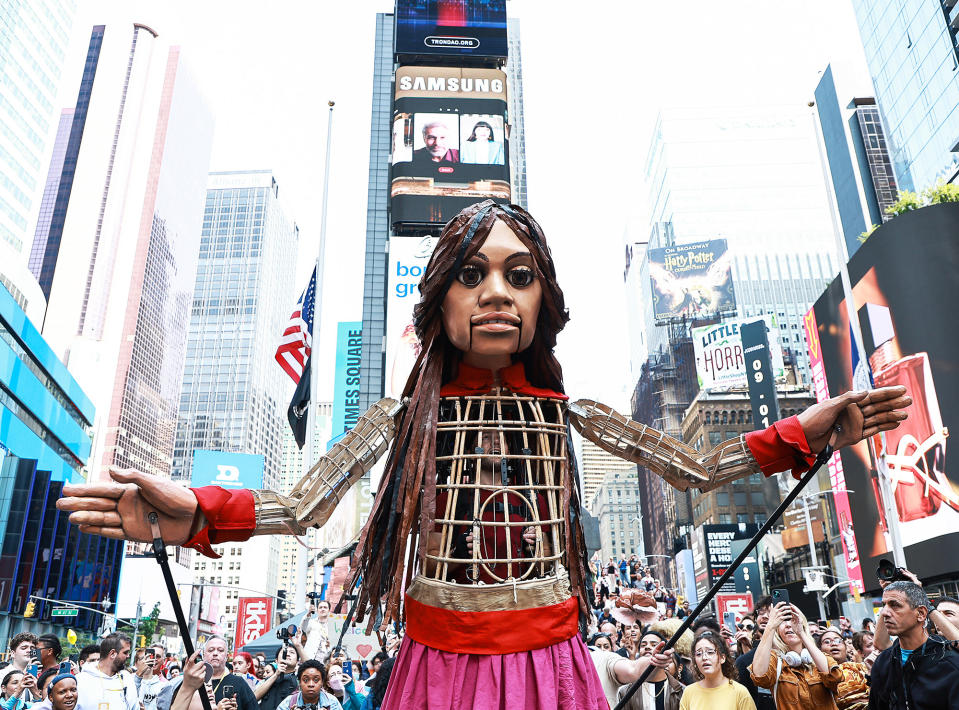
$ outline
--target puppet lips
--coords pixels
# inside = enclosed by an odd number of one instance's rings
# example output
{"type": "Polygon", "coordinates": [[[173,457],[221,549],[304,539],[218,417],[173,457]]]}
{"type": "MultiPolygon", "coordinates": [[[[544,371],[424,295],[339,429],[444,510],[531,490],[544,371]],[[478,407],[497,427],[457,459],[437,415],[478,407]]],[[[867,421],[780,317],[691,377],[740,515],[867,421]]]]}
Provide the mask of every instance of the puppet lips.
{"type": "Polygon", "coordinates": [[[491,333],[502,332],[507,332],[515,330],[520,326],[521,320],[515,315],[503,312],[493,312],[472,318],[472,326],[491,333]]]}

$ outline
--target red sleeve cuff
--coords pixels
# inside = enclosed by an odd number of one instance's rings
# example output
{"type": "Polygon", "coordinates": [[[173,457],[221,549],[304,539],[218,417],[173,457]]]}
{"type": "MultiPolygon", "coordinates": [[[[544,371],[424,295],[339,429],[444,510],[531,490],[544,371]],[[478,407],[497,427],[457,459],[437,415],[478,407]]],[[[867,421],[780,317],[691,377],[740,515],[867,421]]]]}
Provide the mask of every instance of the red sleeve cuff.
{"type": "Polygon", "coordinates": [[[194,549],[209,557],[216,558],[221,557],[212,550],[212,545],[234,541],[245,541],[251,537],[256,527],[255,508],[253,494],[247,490],[227,490],[218,486],[206,486],[191,489],[197,497],[199,510],[205,515],[207,525],[183,546],[194,549]]]}
{"type": "Polygon", "coordinates": [[[779,472],[790,470],[793,476],[797,479],[812,466],[816,459],[816,454],[811,452],[802,428],[796,415],[776,422],[765,430],[751,432],[746,434],[746,442],[763,473],[767,477],[779,472]]]}

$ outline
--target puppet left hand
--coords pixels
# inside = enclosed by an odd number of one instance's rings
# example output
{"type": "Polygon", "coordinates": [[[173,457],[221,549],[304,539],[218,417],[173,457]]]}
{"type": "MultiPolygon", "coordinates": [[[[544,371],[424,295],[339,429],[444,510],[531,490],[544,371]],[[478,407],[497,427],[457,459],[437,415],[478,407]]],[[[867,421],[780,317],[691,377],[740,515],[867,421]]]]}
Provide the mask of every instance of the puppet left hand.
{"type": "Polygon", "coordinates": [[[836,451],[845,446],[857,443],[880,432],[895,429],[908,416],[904,409],[912,404],[911,398],[906,395],[906,388],[901,386],[874,389],[862,392],[849,392],[813,405],[799,414],[798,419],[812,452],[820,452],[829,442],[836,451]]]}

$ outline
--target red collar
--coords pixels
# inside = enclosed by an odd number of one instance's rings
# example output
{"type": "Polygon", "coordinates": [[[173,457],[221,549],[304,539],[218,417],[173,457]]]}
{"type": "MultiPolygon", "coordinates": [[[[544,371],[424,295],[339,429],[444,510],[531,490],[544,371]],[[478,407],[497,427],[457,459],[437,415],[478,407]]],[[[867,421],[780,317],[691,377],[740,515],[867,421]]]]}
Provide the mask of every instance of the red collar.
{"type": "MultiPolygon", "coordinates": [[[[490,392],[494,385],[494,379],[493,372],[487,369],[476,368],[461,361],[456,379],[441,388],[440,396],[466,396],[484,394],[490,392]]],[[[531,385],[526,378],[523,362],[517,362],[499,371],[500,380],[503,387],[518,394],[567,400],[567,395],[531,385]]]]}

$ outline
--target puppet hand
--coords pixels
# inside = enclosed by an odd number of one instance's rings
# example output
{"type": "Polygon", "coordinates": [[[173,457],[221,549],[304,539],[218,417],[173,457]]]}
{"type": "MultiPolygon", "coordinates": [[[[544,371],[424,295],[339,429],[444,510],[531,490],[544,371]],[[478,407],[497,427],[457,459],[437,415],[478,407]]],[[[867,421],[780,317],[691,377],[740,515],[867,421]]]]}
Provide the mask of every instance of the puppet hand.
{"type": "Polygon", "coordinates": [[[114,482],[63,486],[63,497],[57,501],[58,509],[71,512],[70,522],[79,526],[82,532],[101,535],[110,538],[144,542],[151,542],[153,538],[148,519],[150,511],[158,512],[161,533],[166,543],[177,545],[185,543],[191,536],[191,530],[198,506],[196,497],[192,491],[169,480],[131,470],[121,471],[111,468],[110,475],[114,482]]]}
{"type": "Polygon", "coordinates": [[[813,405],[797,416],[812,452],[819,452],[829,443],[836,449],[864,440],[880,432],[894,429],[908,416],[904,409],[913,403],[904,386],[897,386],[869,390],[865,392],[849,392],[813,405]]]}

